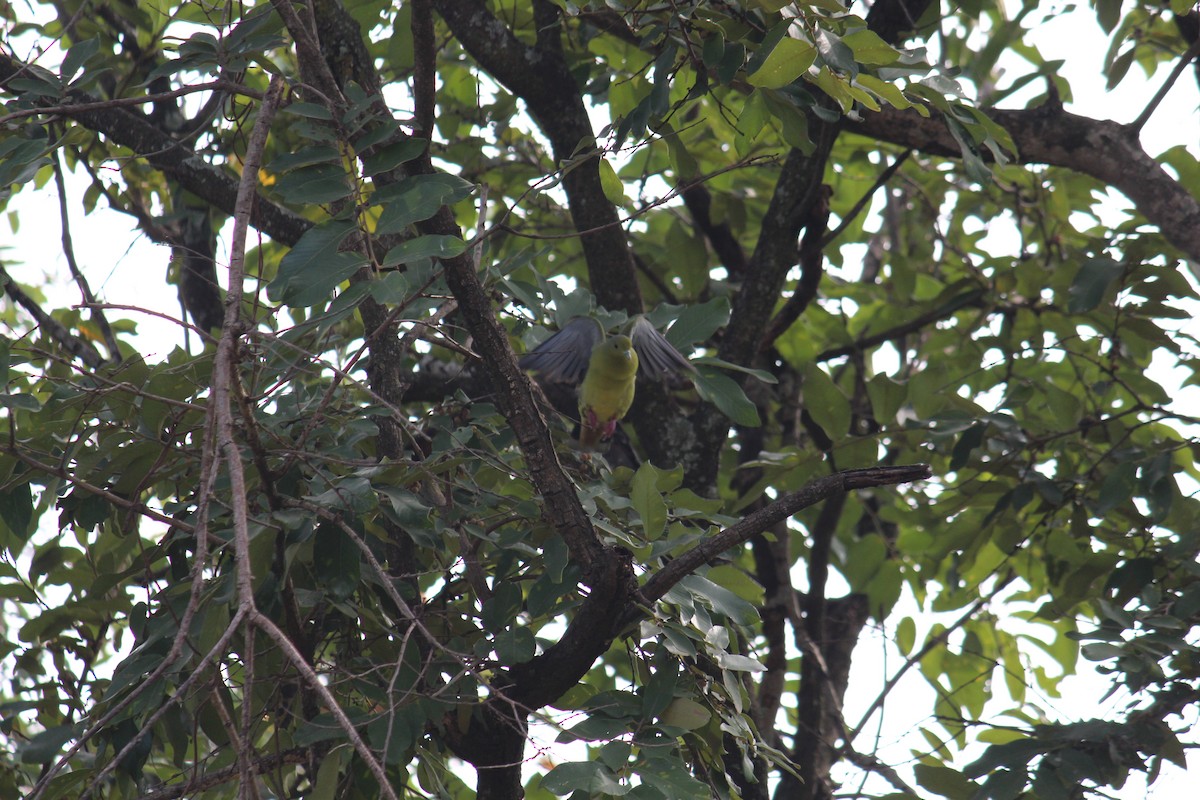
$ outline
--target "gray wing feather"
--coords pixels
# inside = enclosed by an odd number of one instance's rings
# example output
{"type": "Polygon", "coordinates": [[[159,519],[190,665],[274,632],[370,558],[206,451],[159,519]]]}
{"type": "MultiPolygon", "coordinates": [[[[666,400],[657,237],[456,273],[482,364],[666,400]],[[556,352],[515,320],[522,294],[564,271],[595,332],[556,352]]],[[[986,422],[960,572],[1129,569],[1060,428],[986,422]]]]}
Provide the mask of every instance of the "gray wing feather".
{"type": "Polygon", "coordinates": [[[588,366],[592,350],[603,338],[603,330],[596,320],[586,317],[574,317],[563,328],[519,359],[520,368],[536,372],[543,382],[577,383],[581,382],[588,366]]]}
{"type": "Polygon", "coordinates": [[[640,370],[655,380],[683,371],[695,372],[695,368],[645,317],[639,316],[634,320],[630,332],[630,338],[639,358],[640,370]]]}

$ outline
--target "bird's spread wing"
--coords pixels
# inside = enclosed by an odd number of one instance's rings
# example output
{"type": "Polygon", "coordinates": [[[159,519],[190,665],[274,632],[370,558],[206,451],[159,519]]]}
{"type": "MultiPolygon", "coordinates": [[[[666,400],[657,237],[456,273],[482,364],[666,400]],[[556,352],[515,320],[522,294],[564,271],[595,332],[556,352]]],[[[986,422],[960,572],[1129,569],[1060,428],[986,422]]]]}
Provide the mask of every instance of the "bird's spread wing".
{"type": "Polygon", "coordinates": [[[587,317],[574,317],[562,329],[519,359],[520,368],[536,372],[542,381],[578,384],[584,378],[593,348],[603,339],[604,333],[598,321],[587,317]]]}
{"type": "Polygon", "coordinates": [[[639,358],[640,367],[643,373],[656,380],[668,375],[683,371],[696,371],[693,366],[654,326],[645,316],[638,316],[632,323],[629,334],[639,358]]]}

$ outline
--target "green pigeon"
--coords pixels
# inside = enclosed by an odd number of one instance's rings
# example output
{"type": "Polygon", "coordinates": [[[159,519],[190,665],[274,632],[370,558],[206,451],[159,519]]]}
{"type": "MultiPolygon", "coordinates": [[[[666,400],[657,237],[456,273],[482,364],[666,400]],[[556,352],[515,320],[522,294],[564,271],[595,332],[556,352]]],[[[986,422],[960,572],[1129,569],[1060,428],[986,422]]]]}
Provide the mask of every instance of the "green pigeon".
{"type": "Polygon", "coordinates": [[[638,373],[657,379],[682,371],[695,371],[693,366],[644,316],[638,315],[629,322],[622,333],[608,336],[600,322],[590,317],[573,317],[563,328],[520,359],[520,367],[537,373],[542,381],[579,385],[578,404],[580,424],[579,442],[582,449],[591,450],[614,434],[618,422],[628,411],[633,401],[638,373]]]}

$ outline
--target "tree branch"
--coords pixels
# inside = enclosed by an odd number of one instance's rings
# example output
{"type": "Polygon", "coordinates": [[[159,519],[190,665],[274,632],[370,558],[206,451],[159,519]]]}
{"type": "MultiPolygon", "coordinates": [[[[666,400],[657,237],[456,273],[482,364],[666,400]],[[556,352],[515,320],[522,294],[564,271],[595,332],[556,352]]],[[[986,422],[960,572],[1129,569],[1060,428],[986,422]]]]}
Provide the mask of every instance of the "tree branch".
{"type": "Polygon", "coordinates": [[[76,336],[41,308],[39,304],[21,289],[0,264],[0,279],[4,284],[4,292],[16,303],[26,310],[48,337],[56,341],[73,356],[92,369],[97,369],[106,361],[90,343],[76,336]]]}
{"type": "Polygon", "coordinates": [[[61,224],[61,239],[64,253],[70,272],[80,291],[83,301],[100,330],[112,361],[119,364],[122,360],[116,338],[103,310],[97,304],[96,298],[86,278],[81,271],[76,260],[72,239],[65,181],[63,176],[61,158],[56,151],[52,161],[56,186],[59,197],[59,209],[61,224]]]}
{"type": "Polygon", "coordinates": [[[855,220],[878,190],[885,186],[892,177],[911,155],[912,150],[906,150],[894,159],[877,177],[874,183],[859,199],[846,215],[842,217],[837,227],[825,235],[821,242],[822,248],[832,243],[855,220]]]}
{"type": "Polygon", "coordinates": [[[1141,130],[1165,97],[1169,93],[1175,82],[1190,63],[1200,55],[1200,39],[1192,42],[1187,50],[1175,65],[1172,71],[1140,114],[1129,126],[1134,132],[1140,132],[1141,130]]]}
{"type": "MultiPolygon", "coordinates": [[[[202,774],[193,774],[185,783],[167,786],[161,786],[138,794],[138,800],[174,800],[186,796],[197,796],[205,790],[230,781],[238,775],[239,763],[202,774]]],[[[277,769],[282,766],[303,764],[313,760],[314,748],[294,748],[285,751],[257,756],[253,760],[253,769],[256,774],[261,774],[277,769]]]]}
{"type": "Polygon", "coordinates": [[[436,107],[436,45],[431,0],[412,0],[412,35],[414,47],[413,84],[415,135],[428,140],[432,140],[436,107]]]}
{"type": "MultiPolygon", "coordinates": [[[[1043,107],[1031,110],[989,109],[987,114],[1010,133],[1017,147],[1020,163],[1039,163],[1064,167],[1093,177],[1122,191],[1149,221],[1159,227],[1165,237],[1190,259],[1200,261],[1200,202],[1141,148],[1135,129],[1107,120],[1094,120],[1054,108],[1043,107]]],[[[957,158],[962,152],[940,116],[926,118],[914,111],[884,107],[880,112],[863,114],[859,120],[846,122],[848,130],[939,156],[957,158]]]]}
{"type": "Polygon", "coordinates": [[[980,303],[986,293],[982,288],[963,293],[939,307],[920,315],[909,321],[872,335],[866,336],[850,344],[824,350],[813,359],[817,362],[824,362],[861,352],[882,343],[894,340],[918,331],[929,325],[949,318],[963,308],[980,303]]]}
{"type": "MultiPolygon", "coordinates": [[[[232,216],[237,196],[238,178],[231,171],[211,165],[189,148],[165,134],[141,116],[109,102],[99,103],[84,92],[72,91],[67,94],[75,102],[55,107],[62,116],[73,119],[91,130],[104,134],[111,141],[128,147],[165,175],[225,213],[232,216]]],[[[251,212],[251,224],[277,241],[291,246],[313,225],[310,221],[259,196],[251,212]]],[[[6,82],[28,67],[0,52],[0,83],[6,82]]]]}
{"type": "Polygon", "coordinates": [[[765,327],[759,340],[759,352],[767,351],[777,338],[787,331],[816,297],[823,271],[823,248],[830,237],[826,235],[830,212],[829,201],[831,194],[831,187],[823,186],[816,203],[811,207],[803,223],[804,231],[798,254],[801,272],[797,285],[783,306],[765,327]]]}
{"type": "Polygon", "coordinates": [[[528,105],[530,112],[551,143],[556,159],[567,168],[562,181],[572,219],[580,238],[588,268],[590,289],[603,307],[633,314],[644,310],[634,264],[625,232],[620,226],[617,210],[604,194],[599,173],[600,155],[580,90],[561,52],[561,35],[556,25],[539,31],[539,46],[526,46],[479,0],[433,0],[435,6],[465,50],[490,74],[528,105]]]}
{"type": "Polygon", "coordinates": [[[683,189],[682,196],[684,203],[696,225],[708,241],[720,261],[732,278],[739,279],[744,275],[747,267],[746,254],[727,223],[714,224],[711,215],[711,196],[707,188],[700,183],[683,189]]]}
{"type": "Polygon", "coordinates": [[[671,561],[656,573],[642,586],[641,596],[650,603],[660,599],[681,579],[709,560],[746,541],[777,523],[825,499],[848,492],[871,487],[902,484],[930,478],[932,474],[929,465],[920,464],[908,466],[881,467],[843,471],[811,482],[800,489],[784,496],[711,537],[671,561]]]}

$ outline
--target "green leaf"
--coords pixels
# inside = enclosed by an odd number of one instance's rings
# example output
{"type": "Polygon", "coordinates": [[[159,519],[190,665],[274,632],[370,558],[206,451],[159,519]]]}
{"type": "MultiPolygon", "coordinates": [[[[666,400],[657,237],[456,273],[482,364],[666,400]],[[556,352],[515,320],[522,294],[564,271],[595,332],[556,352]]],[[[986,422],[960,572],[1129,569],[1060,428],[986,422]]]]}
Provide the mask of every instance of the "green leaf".
{"type": "Polygon", "coordinates": [[[912,617],[903,617],[897,624],[895,634],[895,638],[896,644],[902,654],[909,655],[912,653],[915,646],[916,632],[916,626],[912,617]]]}
{"type": "Polygon", "coordinates": [[[875,420],[882,424],[887,425],[894,421],[901,407],[907,399],[908,389],[907,384],[896,381],[884,374],[880,373],[871,378],[866,387],[875,420]]]}
{"type": "Polygon", "coordinates": [[[666,526],[667,508],[662,495],[657,489],[658,471],[650,462],[642,462],[632,480],[630,500],[641,518],[642,527],[647,540],[654,541],[661,536],[666,526]]]}
{"type": "Polygon", "coordinates": [[[774,49],[782,40],[786,40],[795,20],[784,18],[775,22],[758,43],[746,65],[746,74],[753,74],[759,70],[772,53],[774,49]]]}
{"type": "Polygon", "coordinates": [[[417,175],[378,190],[372,197],[372,205],[383,206],[376,228],[376,234],[402,233],[411,224],[431,218],[443,205],[452,205],[469,196],[474,191],[475,185],[458,177],[442,173],[427,175],[417,175]]]}
{"type": "Polygon", "coordinates": [[[579,683],[569,689],[549,705],[554,708],[565,711],[575,711],[586,708],[590,700],[597,695],[599,690],[587,683],[579,683]]]}
{"type": "Polygon", "coordinates": [[[752,376],[763,383],[770,384],[777,384],[778,380],[774,375],[765,370],[749,368],[711,356],[703,356],[692,360],[693,365],[707,365],[752,376]]]}
{"type": "Polygon", "coordinates": [[[1069,290],[1068,310],[1072,313],[1083,313],[1091,311],[1098,306],[1113,283],[1120,279],[1125,272],[1122,264],[1107,258],[1093,258],[1085,261],[1077,272],[1069,290]]]}
{"type": "Polygon", "coordinates": [[[76,737],[81,729],[79,724],[52,727],[34,735],[17,746],[18,759],[21,763],[32,764],[44,764],[53,761],[58,755],[64,745],[76,737]]]}
{"type": "Polygon", "coordinates": [[[62,90],[62,85],[57,75],[37,64],[26,64],[21,71],[7,81],[7,88],[16,90],[22,94],[26,100],[41,98],[57,98],[62,90]]]}
{"type": "Polygon", "coordinates": [[[602,190],[609,202],[619,206],[627,205],[629,201],[624,192],[624,186],[612,165],[607,159],[601,158],[599,162],[599,172],[602,190]]]}
{"type": "Polygon", "coordinates": [[[1101,487],[1095,509],[1095,515],[1101,517],[1105,516],[1114,509],[1131,499],[1138,486],[1137,477],[1137,465],[1131,462],[1125,462],[1117,465],[1106,477],[1101,487]]]}
{"type": "Polygon", "coordinates": [[[914,766],[914,771],[918,783],[923,787],[934,793],[952,800],[967,800],[972,797],[975,791],[975,784],[969,780],[959,771],[946,767],[920,763],[914,766]]]}
{"type": "Polygon", "coordinates": [[[851,418],[849,401],[828,375],[816,363],[809,363],[804,366],[803,405],[805,409],[830,438],[836,440],[843,438],[848,434],[851,418]]]}
{"type": "Polygon", "coordinates": [[[328,109],[324,106],[316,103],[300,102],[287,105],[283,110],[286,113],[304,117],[311,119],[331,121],[333,118],[328,109]]]}
{"type": "Polygon", "coordinates": [[[0,492],[0,520],[19,543],[24,543],[30,530],[34,507],[31,489],[28,483],[22,482],[0,492]]]}
{"type": "Polygon", "coordinates": [[[864,27],[843,37],[842,42],[852,50],[854,59],[862,64],[881,65],[892,64],[900,58],[899,52],[885,42],[874,32],[864,27]]]}
{"type": "Polygon", "coordinates": [[[764,601],[764,589],[749,573],[742,568],[731,564],[723,564],[711,568],[706,574],[707,578],[722,587],[729,590],[744,600],[756,606],[761,606],[764,601]]]}
{"type": "Polygon", "coordinates": [[[674,698],[661,716],[659,722],[663,725],[688,730],[695,730],[704,726],[708,723],[712,716],[709,709],[688,698],[674,698]]]}
{"type": "Polygon", "coordinates": [[[646,717],[653,717],[659,715],[671,704],[679,684],[679,663],[667,647],[660,647],[655,654],[652,664],[652,673],[650,678],[642,692],[642,704],[641,713],[646,717]]]}
{"type": "Polygon", "coordinates": [[[848,548],[845,563],[841,570],[853,591],[864,592],[888,555],[888,548],[881,536],[869,535],[858,539],[848,548]]]}
{"type": "Polygon", "coordinates": [[[750,672],[763,672],[767,668],[754,658],[736,654],[723,653],[718,656],[717,662],[719,667],[728,670],[750,672]]]}
{"type": "Polygon", "coordinates": [[[266,168],[269,173],[282,174],[301,167],[324,163],[341,164],[341,155],[336,147],[325,144],[301,147],[295,151],[282,154],[272,159],[266,168]]]}
{"type": "Polygon", "coordinates": [[[323,204],[330,203],[350,197],[353,191],[349,178],[341,164],[318,163],[288,172],[277,183],[274,189],[289,202],[300,204],[323,204]]]}
{"type": "Polygon", "coordinates": [[[374,488],[390,501],[382,507],[388,517],[403,529],[420,547],[440,547],[441,541],[437,528],[430,524],[431,509],[414,493],[402,487],[384,484],[374,488]]]}
{"type": "Polygon", "coordinates": [[[979,147],[964,124],[951,114],[944,117],[948,129],[960,147],[961,154],[968,177],[982,185],[991,181],[991,172],[981,156],[979,147]]]}
{"type": "Polygon", "coordinates": [[[1111,659],[1120,658],[1126,654],[1125,648],[1116,645],[1105,643],[1093,643],[1084,645],[1080,648],[1080,652],[1083,657],[1090,661],[1103,661],[1111,659]]]}
{"type": "Polygon", "coordinates": [[[753,86],[761,88],[776,89],[789,85],[806,72],[816,59],[817,49],[810,43],[791,38],[783,38],[771,51],[759,69],[749,76],[747,80],[753,86]]]}
{"type": "Polygon", "coordinates": [[[92,38],[73,45],[67,53],[62,62],[60,72],[63,81],[68,84],[80,69],[98,52],[100,43],[98,38],[92,38]]]}
{"type": "Polygon", "coordinates": [[[9,380],[11,355],[11,342],[5,337],[0,334],[0,392],[7,393],[7,385],[9,380]]]}
{"type": "Polygon", "coordinates": [[[674,219],[671,223],[667,233],[665,247],[670,259],[670,270],[674,278],[678,279],[686,296],[693,297],[701,293],[709,281],[708,252],[700,235],[690,226],[685,225],[680,219],[674,219]]]}
{"type": "Polygon", "coordinates": [[[310,796],[311,800],[335,800],[338,785],[345,762],[350,752],[349,748],[339,748],[322,758],[312,792],[310,796]]]}
{"type": "Polygon", "coordinates": [[[986,423],[976,423],[963,431],[953,449],[949,469],[953,471],[960,469],[968,463],[972,451],[979,447],[983,441],[984,434],[987,429],[986,423]]]}
{"type": "MultiPolygon", "coordinates": [[[[293,744],[302,747],[324,741],[345,738],[345,733],[338,721],[331,714],[321,713],[306,721],[297,728],[293,736],[293,744]]],[[[349,718],[357,727],[366,724],[369,719],[368,712],[350,707],[345,710],[349,718]]]]}
{"type": "Polygon", "coordinates": [[[394,247],[387,252],[379,266],[389,268],[427,258],[451,258],[459,255],[466,250],[466,244],[460,237],[448,235],[429,235],[419,236],[394,247]]]}
{"type": "MultiPolygon", "coordinates": [[[[700,173],[700,167],[695,157],[684,144],[678,133],[671,130],[668,134],[664,132],[663,136],[668,146],[669,152],[677,178],[686,181],[694,180],[700,173]]],[[[698,237],[692,237],[699,245],[702,251],[704,246],[698,237]]]]}
{"type": "MultiPolygon", "coordinates": [[[[637,789],[646,789],[645,793],[639,795],[638,800],[660,800],[665,797],[671,800],[712,800],[714,793],[709,784],[699,780],[690,773],[684,762],[677,758],[642,756],[639,773],[643,783],[637,789]]],[[[743,767],[748,763],[743,759],[743,767]]]]}
{"type": "Polygon", "coordinates": [[[704,600],[716,611],[728,617],[733,621],[745,625],[753,624],[760,619],[756,607],[729,590],[704,577],[695,574],[684,577],[677,585],[704,600]]]}
{"type": "Polygon", "coordinates": [[[41,140],[28,141],[13,137],[5,141],[0,139],[0,187],[7,187],[13,184],[20,185],[32,180],[42,168],[51,162],[45,155],[45,145],[41,140]]]}
{"type": "Polygon", "coordinates": [[[506,665],[520,664],[531,660],[536,652],[536,642],[533,633],[529,628],[522,626],[515,626],[502,631],[496,635],[494,644],[497,658],[506,665]]]}
{"type": "Polygon", "coordinates": [[[844,42],[841,38],[826,28],[818,28],[816,35],[816,47],[825,65],[840,72],[845,73],[852,77],[857,75],[859,70],[854,53],[844,42]]]}
{"type": "Polygon", "coordinates": [[[359,583],[361,571],[361,552],[349,535],[338,526],[331,524],[322,524],[317,528],[314,540],[313,559],[313,567],[318,579],[324,586],[330,595],[337,600],[344,600],[354,592],[359,583]]]}
{"type": "Polygon", "coordinates": [[[1113,59],[1107,70],[1106,90],[1111,91],[1119,85],[1125,78],[1137,52],[1136,47],[1130,46],[1121,52],[1113,59]]]}
{"type": "Polygon", "coordinates": [[[340,245],[357,228],[348,222],[332,221],[309,229],[291,250],[282,257],[275,279],[268,286],[268,296],[274,301],[297,307],[312,306],[326,299],[336,286],[347,279],[366,263],[365,259],[355,253],[339,252],[340,245]]]}
{"type": "Polygon", "coordinates": [[[0,394],[0,406],[16,409],[30,411],[37,411],[43,407],[36,397],[28,394],[0,394]]]}
{"type": "Polygon", "coordinates": [[[483,604],[480,620],[485,629],[493,633],[499,633],[512,624],[521,609],[523,600],[522,591],[518,583],[510,581],[497,581],[493,590],[493,596],[483,604]]]}
{"type": "Polygon", "coordinates": [[[564,795],[579,792],[592,796],[598,795],[621,796],[627,794],[632,788],[631,784],[619,782],[614,774],[605,766],[598,762],[587,761],[561,763],[543,777],[542,786],[557,795],[564,795]]]}
{"type": "Polygon", "coordinates": [[[696,343],[708,341],[716,331],[728,323],[730,312],[730,306],[727,297],[720,296],[700,304],[685,306],[665,334],[668,341],[682,352],[688,352],[696,343]]]}
{"type": "Polygon", "coordinates": [[[92,781],[94,770],[83,768],[56,775],[47,785],[45,791],[40,796],[48,800],[59,800],[59,798],[76,798],[82,796],[84,785],[92,781]]]}
{"type": "Polygon", "coordinates": [[[721,412],[738,424],[748,427],[761,427],[761,421],[756,407],[747,397],[739,384],[727,376],[703,367],[694,377],[695,385],[701,398],[716,405],[721,412]]]}
{"type": "Polygon", "coordinates": [[[1094,0],[1096,11],[1097,20],[1105,34],[1112,34],[1121,18],[1122,0],[1094,0]]]}
{"type": "Polygon", "coordinates": [[[763,95],[768,109],[781,128],[781,134],[785,143],[809,156],[816,149],[808,133],[808,117],[784,92],[764,91],[763,95]]]}
{"type": "Polygon", "coordinates": [[[856,82],[897,109],[905,109],[914,106],[899,88],[892,84],[867,74],[861,74],[856,77],[856,82]]]}
{"type": "Polygon", "coordinates": [[[363,160],[363,174],[365,178],[390,171],[402,164],[417,158],[426,150],[428,143],[426,139],[420,138],[406,138],[378,150],[363,160]]]}
{"type": "Polygon", "coordinates": [[[745,101],[737,123],[737,135],[734,142],[735,150],[740,157],[748,155],[753,144],[762,134],[766,130],[769,116],[763,90],[755,90],[745,101]]]}
{"type": "Polygon", "coordinates": [[[718,80],[721,84],[728,85],[734,78],[745,62],[746,50],[744,46],[737,42],[729,42],[725,44],[720,62],[717,66],[716,71],[718,80]]]}

